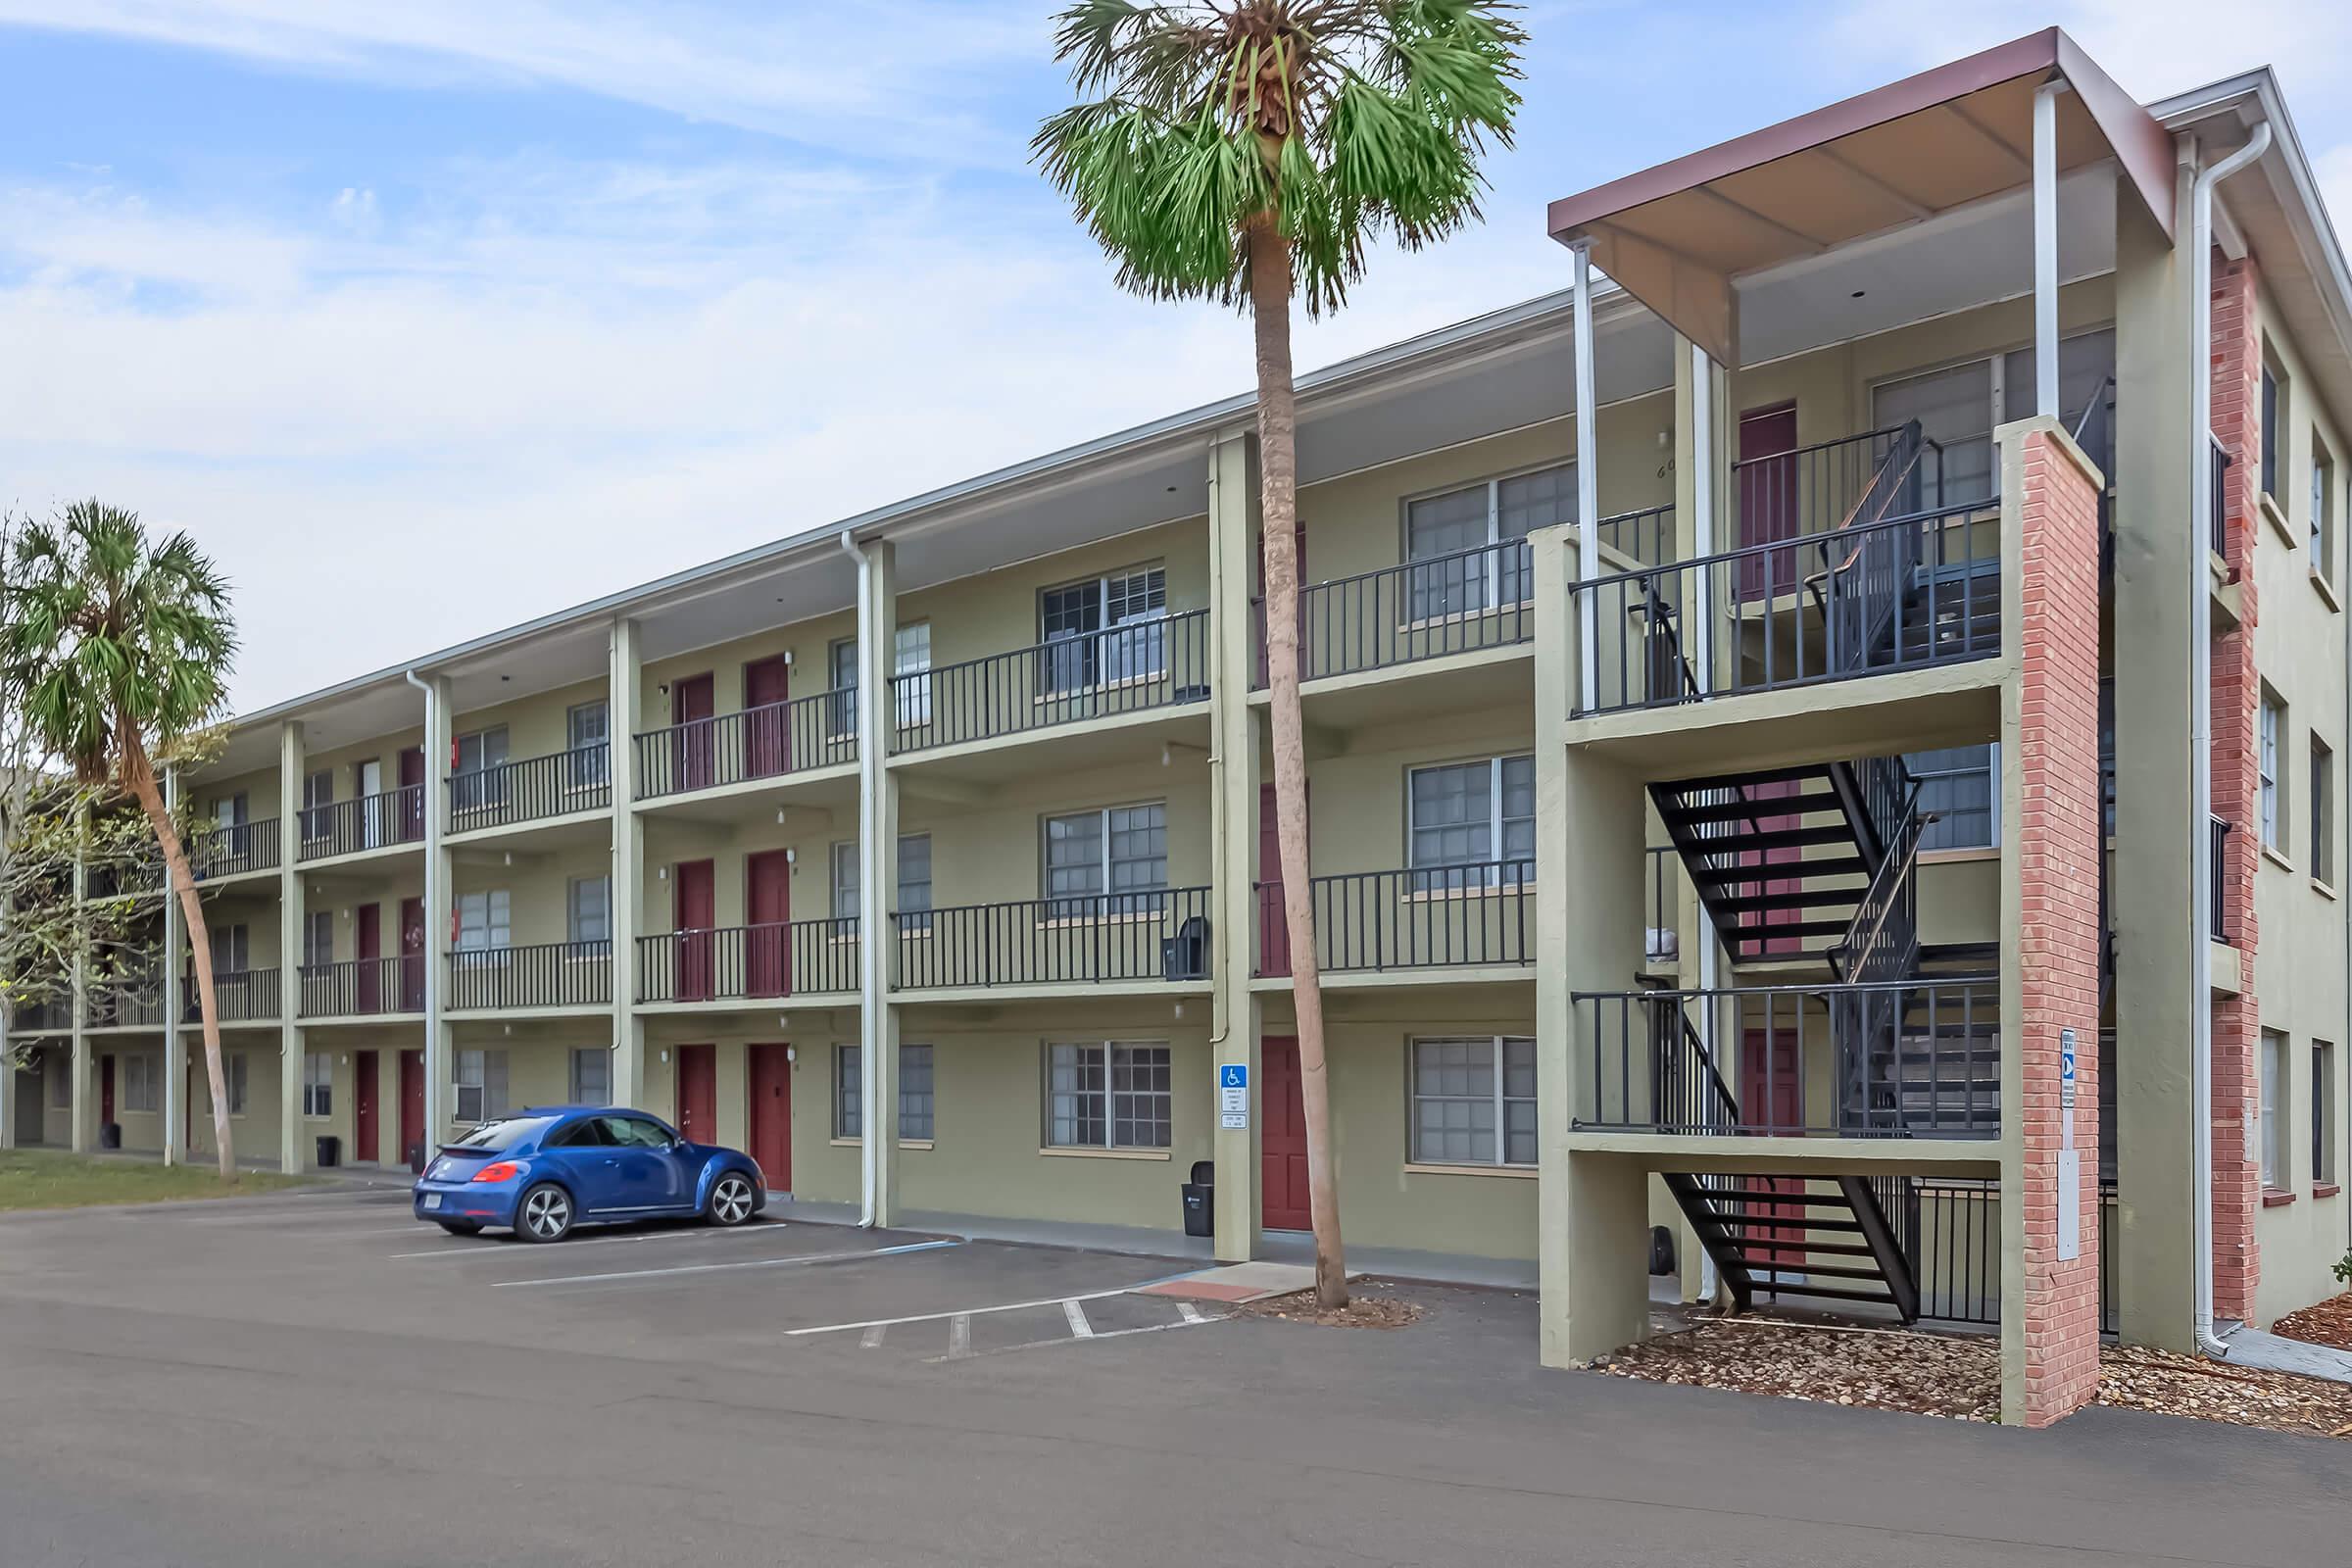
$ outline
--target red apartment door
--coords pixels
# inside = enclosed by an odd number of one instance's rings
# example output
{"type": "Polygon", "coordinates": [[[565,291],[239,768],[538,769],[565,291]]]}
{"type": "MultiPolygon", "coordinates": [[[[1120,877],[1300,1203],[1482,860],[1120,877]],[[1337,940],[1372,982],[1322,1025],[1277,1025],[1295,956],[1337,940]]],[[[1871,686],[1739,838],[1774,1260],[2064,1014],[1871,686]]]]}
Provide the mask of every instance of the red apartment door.
{"type": "Polygon", "coordinates": [[[789,1047],[780,1043],[750,1046],[749,1085],[750,1099],[750,1152],[760,1167],[771,1191],[788,1192],[792,1189],[791,1164],[792,1064],[788,1057],[789,1047]]]}
{"type": "Polygon", "coordinates": [[[378,1054],[372,1050],[354,1053],[354,1158],[361,1160],[380,1160],[378,1113],[378,1054]]]}
{"type": "Polygon", "coordinates": [[[421,1150],[425,1143],[425,1070],[422,1051],[404,1050],[399,1053],[399,1116],[400,1155],[402,1159],[414,1163],[416,1152],[421,1150]]]}
{"type": "Polygon", "coordinates": [[[764,998],[788,996],[792,985],[789,940],[791,866],[783,850],[756,853],[747,859],[747,956],[751,996],[764,998]]]}
{"type": "Polygon", "coordinates": [[[673,929],[677,932],[674,999],[681,1001],[706,1001],[714,998],[714,871],[713,862],[708,859],[673,865],[673,929]]]}
{"type": "Polygon", "coordinates": [[[424,829],[425,760],[421,746],[402,750],[398,759],[398,777],[401,793],[396,814],[401,842],[413,842],[422,838],[424,829]]]}
{"type": "Polygon", "coordinates": [[[715,1143],[715,1046],[704,1044],[678,1047],[677,1110],[679,1130],[689,1141],[700,1144],[715,1143]]]}
{"type": "Polygon", "coordinates": [[[381,1010],[381,965],[377,961],[381,956],[380,905],[368,904],[358,906],[355,916],[355,977],[353,1010],[360,1013],[373,1013],[381,1010]]]}
{"type": "Polygon", "coordinates": [[[1298,1041],[1292,1037],[1266,1037],[1261,1043],[1261,1223],[1266,1229],[1303,1231],[1311,1227],[1306,1145],[1298,1041]]]}
{"type": "Polygon", "coordinates": [[[747,664],[744,668],[746,771],[749,777],[771,777],[788,771],[791,765],[788,712],[790,666],[787,658],[780,655],[747,664]]]}
{"type": "Polygon", "coordinates": [[[683,791],[707,788],[713,782],[714,681],[709,672],[678,680],[672,686],[672,763],[676,788],[683,791]]]}
{"type": "MultiPolygon", "coordinates": [[[[1797,443],[1797,411],[1793,403],[1741,414],[1739,436],[1740,546],[1746,547],[1792,538],[1800,532],[1798,470],[1793,453],[1797,443]]],[[[1794,591],[1798,575],[1794,551],[1782,551],[1746,558],[1742,572],[1742,593],[1748,596],[1794,591]]]]}
{"type": "Polygon", "coordinates": [[[400,906],[401,975],[401,1011],[421,1011],[423,1006],[426,942],[424,903],[420,898],[403,899],[400,906]]]}
{"type": "MultiPolygon", "coordinates": [[[[1740,1103],[1745,1119],[1785,1134],[1799,1132],[1803,1125],[1802,1055],[1793,1024],[1772,1030],[1751,1029],[1743,1032],[1740,1103]]],[[[1778,1271],[1798,1271],[1804,1267],[1805,1251],[1798,1228],[1807,1213],[1804,1203],[1792,1202],[1759,1202],[1751,1206],[1752,1217],[1782,1222],[1778,1228],[1756,1230],[1744,1250],[1778,1271]]],[[[1753,1195],[1801,1195],[1805,1187],[1802,1179],[1747,1177],[1744,1190],[1753,1195]]]]}

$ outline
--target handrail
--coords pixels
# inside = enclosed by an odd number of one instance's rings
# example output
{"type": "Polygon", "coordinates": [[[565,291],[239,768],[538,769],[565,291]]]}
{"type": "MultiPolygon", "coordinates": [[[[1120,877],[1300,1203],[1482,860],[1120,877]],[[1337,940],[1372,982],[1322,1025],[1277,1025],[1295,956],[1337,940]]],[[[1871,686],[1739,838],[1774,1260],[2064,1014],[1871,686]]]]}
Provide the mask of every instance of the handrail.
{"type": "Polygon", "coordinates": [[[1903,424],[1871,429],[1760,456],[1755,458],[1734,460],[1733,468],[1735,472],[1741,468],[1788,461],[1847,445],[1898,434],[1904,429],[1903,424]]]}
{"type": "Polygon", "coordinates": [[[450,832],[458,833],[602,808],[611,805],[610,743],[600,741],[582,747],[448,774],[444,781],[450,832]]]}

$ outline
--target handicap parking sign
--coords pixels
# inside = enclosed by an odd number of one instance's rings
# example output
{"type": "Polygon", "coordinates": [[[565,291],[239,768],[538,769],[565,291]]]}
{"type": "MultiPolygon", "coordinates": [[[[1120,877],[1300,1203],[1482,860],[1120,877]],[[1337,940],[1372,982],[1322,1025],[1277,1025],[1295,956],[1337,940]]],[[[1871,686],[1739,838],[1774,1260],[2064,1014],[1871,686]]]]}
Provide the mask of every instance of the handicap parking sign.
{"type": "Polygon", "coordinates": [[[1246,1129],[1249,1125],[1248,1065],[1241,1063],[1221,1063],[1218,1067],[1220,1099],[1220,1127],[1229,1130],[1246,1129]]]}

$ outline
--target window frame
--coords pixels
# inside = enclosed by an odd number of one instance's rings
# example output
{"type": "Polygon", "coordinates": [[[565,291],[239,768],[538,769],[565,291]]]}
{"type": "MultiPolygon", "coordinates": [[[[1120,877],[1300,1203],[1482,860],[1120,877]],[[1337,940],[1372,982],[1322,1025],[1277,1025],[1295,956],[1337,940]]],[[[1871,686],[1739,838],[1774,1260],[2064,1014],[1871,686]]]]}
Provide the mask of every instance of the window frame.
{"type": "Polygon", "coordinates": [[[608,874],[569,877],[566,883],[565,912],[566,944],[573,947],[602,942],[608,944],[612,941],[612,910],[611,878],[608,874]],[[592,936],[582,936],[582,893],[592,886],[602,889],[597,900],[598,917],[602,923],[602,932],[592,936]]]}
{"type": "Polygon", "coordinates": [[[507,1054],[503,1048],[470,1048],[451,1054],[452,1120],[460,1124],[477,1126],[500,1119],[508,1113],[509,1088],[507,1054]],[[475,1115],[469,1118],[464,1113],[468,1091],[474,1095],[475,1115]]]}
{"type": "Polygon", "coordinates": [[[2315,731],[2308,736],[2307,787],[2310,797],[2305,813],[2309,831],[2310,876],[2322,886],[2332,888],[2336,883],[2335,870],[2334,750],[2315,731]]]}
{"type": "Polygon", "coordinates": [[[2315,1187],[2337,1187],[2338,1107],[2341,1091],[2334,1043],[2315,1038],[2311,1045],[2311,1179],[2315,1187]]]}
{"type": "Polygon", "coordinates": [[[1580,503],[1575,459],[1544,461],[1508,469],[1470,482],[1449,484],[1398,498],[1398,561],[1408,571],[1402,615],[1410,625],[1455,617],[1508,612],[1532,606],[1534,583],[1526,558],[1505,563],[1499,546],[1515,541],[1524,543],[1535,527],[1576,522],[1580,503]],[[1484,537],[1478,543],[1424,555],[1415,555],[1415,508],[1483,491],[1486,507],[1484,537]],[[1562,476],[1568,514],[1516,533],[1503,533],[1503,490],[1508,484],[1556,473],[1562,476]],[[1487,552],[1478,578],[1476,602],[1471,602],[1469,573],[1462,574],[1463,604],[1427,604],[1432,593],[1442,596],[1449,585],[1441,582],[1433,588],[1413,569],[1476,552],[1487,552]]]}
{"type": "MultiPolygon", "coordinates": [[[[1171,1153],[1174,1146],[1174,1059],[1171,1045],[1163,1040],[1048,1040],[1041,1051],[1042,1082],[1041,1147],[1050,1152],[1104,1154],[1160,1155],[1171,1153]],[[1166,1107],[1164,1116],[1148,1118],[1150,1125],[1166,1129],[1164,1141],[1153,1144],[1120,1140],[1120,1097],[1160,1102],[1166,1107]],[[1067,1140],[1055,1136],[1057,1123],[1065,1120],[1080,1128],[1097,1118],[1086,1113],[1083,1102],[1098,1101],[1102,1142],[1067,1140]],[[1163,1076],[1165,1088],[1122,1091],[1117,1087],[1120,1069],[1135,1072],[1138,1054],[1147,1057],[1140,1065],[1147,1070],[1157,1069],[1163,1076]],[[1071,1064],[1080,1070],[1077,1087],[1062,1091],[1055,1088],[1056,1053],[1072,1052],[1071,1064]],[[1098,1088],[1085,1088],[1089,1053],[1094,1054],[1098,1088]],[[1075,1102],[1069,1117],[1056,1116],[1056,1096],[1075,1102]]],[[[1131,1115],[1126,1118],[1131,1127],[1144,1120],[1131,1115]]]]}
{"type": "Polygon", "coordinates": [[[511,952],[513,948],[513,903],[511,890],[503,888],[474,889],[458,895],[454,903],[456,929],[452,939],[452,953],[476,956],[470,960],[477,963],[491,961],[478,956],[511,952]],[[480,929],[485,940],[477,944],[467,943],[467,903],[474,900],[482,900],[480,929]],[[486,940],[502,930],[506,940],[497,942],[486,940]]]}
{"type": "MultiPolygon", "coordinates": [[[[1998,741],[1905,755],[1902,759],[1914,781],[1921,785],[1920,796],[1924,808],[1933,784],[1982,775],[1986,781],[1985,830],[1983,842],[1949,843],[1933,841],[1934,823],[1922,831],[1920,846],[1922,854],[1967,854],[1997,850],[2001,842],[2000,748],[1998,741]],[[1974,751],[1980,755],[1982,760],[1975,766],[1923,766],[1919,759],[1945,753],[1974,751]]],[[[2103,769],[2103,816],[2111,812],[2112,803],[2104,799],[2104,786],[2110,779],[2103,769]]],[[[2112,742],[2112,727],[2103,727],[2103,739],[2112,742]]],[[[2105,830],[2112,837],[2111,823],[2105,830]]]]}
{"type": "Polygon", "coordinates": [[[2258,485],[2261,494],[2279,506],[2278,485],[2285,456],[2283,441],[2288,381],[2265,342],[2260,367],[2258,452],[2258,485]]]}
{"type": "MultiPolygon", "coordinates": [[[[1984,366],[1988,367],[1987,408],[1990,419],[1984,436],[1967,438],[1985,441],[1989,449],[1993,432],[2020,416],[2009,413],[2010,361],[2028,361],[2035,352],[2036,344],[2028,340],[1985,354],[1974,354],[1886,375],[1867,383],[1863,401],[1870,412],[1869,422],[1873,428],[1886,428],[1887,419],[1878,412],[1879,393],[1886,388],[1984,366]]],[[[2066,346],[2073,343],[2103,336],[2111,341],[2104,371],[2092,391],[2116,374],[2120,337],[2117,322],[2111,320],[2061,333],[2059,343],[2061,398],[2060,418],[2071,427],[2086,411],[2065,408],[2066,346]]],[[[1998,497],[1999,478],[1996,454],[1988,466],[1986,502],[1998,497]]],[[[1940,493],[1944,477],[1939,470],[1934,477],[1940,493]]],[[[1944,504],[1965,505],[1946,495],[1939,497],[1944,504]]]]}
{"type": "Polygon", "coordinates": [[[326,967],[334,962],[334,930],[333,911],[328,909],[305,911],[303,940],[305,967],[326,967]],[[324,943],[315,945],[316,939],[322,934],[324,943]]]}
{"type": "MultiPolygon", "coordinates": [[[[900,1042],[898,1143],[902,1146],[931,1147],[936,1131],[936,1054],[934,1046],[924,1042],[900,1042]],[[922,1086],[919,1090],[909,1089],[910,1069],[919,1064],[922,1086]],[[909,1105],[910,1097],[919,1095],[922,1103],[918,1111],[909,1105]]],[[[832,1137],[840,1142],[862,1142],[862,1106],[861,1045],[858,1042],[836,1043],[833,1054],[832,1137]]]]}
{"type": "MultiPolygon", "coordinates": [[[[1168,889],[1167,801],[1162,797],[1041,814],[1039,821],[1038,891],[1048,920],[1156,916],[1163,909],[1168,889]],[[1101,858],[1092,863],[1100,873],[1098,890],[1092,893],[1059,893],[1053,887],[1053,823],[1073,822],[1089,817],[1096,818],[1095,841],[1101,858]],[[1157,857],[1114,857],[1112,813],[1156,810],[1160,852],[1157,857]],[[1115,888],[1115,866],[1148,863],[1155,858],[1159,867],[1156,881],[1147,886],[1115,888]],[[1092,903],[1093,908],[1063,907],[1092,903]]],[[[1118,831],[1138,831],[1131,826],[1118,831]]]]}
{"type": "Polygon", "coordinates": [[[1063,698],[1093,690],[1167,678],[1170,665],[1165,623],[1174,612],[1168,604],[1168,573],[1165,560],[1154,560],[1040,587],[1036,599],[1038,695],[1041,700],[1063,698]],[[1054,596],[1083,592],[1093,624],[1056,636],[1050,631],[1054,596]],[[1140,581],[1140,595],[1148,602],[1141,612],[1114,615],[1114,585],[1133,593],[1140,581]],[[1127,651],[1140,648],[1146,651],[1144,659],[1135,661],[1127,651]],[[1115,653],[1116,673],[1106,673],[1115,653]],[[1056,652],[1067,645],[1070,654],[1056,652]]]}
{"type": "Polygon", "coordinates": [[[2279,834],[2288,808],[2281,769],[2287,719],[2287,707],[2266,684],[2258,696],[2257,824],[2259,842],[2263,849],[2278,857],[2283,855],[2279,834]]]}
{"type": "Polygon", "coordinates": [[[1510,1107],[1524,1105],[1536,1120],[1526,1131],[1532,1140],[1540,1137],[1540,1097],[1535,1093],[1513,1095],[1508,1092],[1511,1047],[1525,1048],[1528,1071],[1535,1071],[1536,1037],[1499,1034],[1491,1036],[1463,1035],[1415,1036],[1407,1038],[1405,1055],[1405,1098],[1407,1164],[1471,1169],[1534,1170],[1541,1159],[1540,1142],[1527,1160],[1508,1159],[1511,1137],[1510,1107]],[[1476,1104],[1482,1099],[1491,1103],[1494,1115],[1492,1159],[1482,1159],[1433,1155],[1423,1151],[1420,1106],[1424,1101],[1476,1104]],[[1492,1094],[1486,1097],[1425,1095],[1420,1088],[1420,1053],[1424,1047],[1481,1045],[1489,1045],[1492,1094]]]}
{"type": "Polygon", "coordinates": [[[159,1109],[157,1090],[158,1066],[154,1054],[146,1051],[134,1050],[118,1054],[122,1066],[122,1113],[154,1114],[159,1109]]]}
{"type": "Polygon", "coordinates": [[[452,737],[449,772],[452,808],[458,810],[478,810],[507,804],[511,775],[503,770],[512,759],[512,732],[507,724],[495,724],[452,737]],[[469,745],[474,753],[470,765],[466,759],[469,745]],[[496,760],[490,758],[495,749],[496,760]]]}
{"type": "Polygon", "coordinates": [[[2289,1089],[2282,1079],[2288,1067],[2287,1036],[2282,1032],[2266,1029],[2260,1031],[2258,1051],[2259,1182],[2265,1191],[2278,1192],[2291,1191],[2291,1171],[2285,1168],[2289,1147],[2284,1135],[2284,1121],[2291,1112],[2289,1089]]]}
{"type": "Polygon", "coordinates": [[[329,766],[306,771],[303,783],[303,804],[301,819],[301,833],[306,842],[324,838],[332,830],[332,808],[335,804],[335,768],[329,766]]]}
{"type": "Polygon", "coordinates": [[[609,787],[611,776],[611,715],[609,699],[597,698],[567,707],[565,716],[566,755],[565,781],[569,790],[587,792],[609,787]],[[583,719],[593,713],[595,734],[583,740],[583,719]]]}
{"type": "Polygon", "coordinates": [[[306,1051],[304,1054],[302,1092],[304,1116],[306,1120],[321,1120],[330,1118],[333,1112],[333,1058],[331,1053],[319,1051],[306,1051]]]}
{"type": "Polygon", "coordinates": [[[567,1094],[571,1104],[596,1105],[609,1108],[612,1103],[612,1050],[608,1047],[575,1047],[569,1051],[567,1060],[567,1094]],[[601,1061],[604,1080],[600,1099],[587,1099],[584,1080],[580,1071],[581,1063],[590,1059],[601,1061]]]}
{"type": "MultiPolygon", "coordinates": [[[[1523,891],[1535,884],[1535,857],[1532,843],[1528,855],[1516,857],[1504,853],[1510,824],[1524,821],[1532,835],[1538,814],[1509,815],[1504,812],[1506,767],[1511,763],[1524,762],[1529,770],[1528,788],[1533,789],[1534,753],[1530,752],[1428,761],[1406,765],[1404,784],[1404,864],[1407,887],[1417,895],[1448,896],[1479,888],[1508,887],[1523,891]],[[1483,767],[1487,773],[1487,825],[1491,851],[1483,860],[1422,860],[1419,854],[1416,780],[1424,774],[1483,767]],[[1423,877],[1422,873],[1465,870],[1483,867],[1483,874],[1476,883],[1423,877]],[[1524,873],[1506,876],[1506,868],[1524,862],[1524,873]]],[[[1429,829],[1438,832],[1445,823],[1429,829]]]]}
{"type": "Polygon", "coordinates": [[[237,1051],[225,1054],[223,1060],[223,1074],[228,1101],[228,1114],[232,1117],[241,1117],[247,1113],[249,1105],[250,1070],[247,1052],[237,1051]]]}

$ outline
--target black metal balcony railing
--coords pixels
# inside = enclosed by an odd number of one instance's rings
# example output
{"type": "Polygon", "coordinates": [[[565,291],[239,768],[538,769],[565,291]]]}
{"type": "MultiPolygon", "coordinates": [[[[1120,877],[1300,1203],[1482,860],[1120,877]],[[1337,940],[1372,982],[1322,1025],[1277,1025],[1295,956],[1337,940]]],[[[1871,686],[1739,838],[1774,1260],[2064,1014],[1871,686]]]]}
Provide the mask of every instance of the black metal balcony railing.
{"type": "Polygon", "coordinates": [[[606,1004],[612,1001],[612,943],[605,940],[456,951],[446,956],[449,989],[445,1005],[452,1010],[503,1009],[606,1004]]]}
{"type": "MultiPolygon", "coordinates": [[[[1841,528],[1936,508],[1944,496],[1942,449],[1923,436],[1915,421],[1734,463],[1733,477],[1740,542],[1749,546],[1833,532],[1841,528]]],[[[1768,556],[1744,564],[1744,590],[1753,595],[1794,592],[1803,577],[1794,561],[1768,556]]]]}
{"type": "Polygon", "coordinates": [[[161,978],[93,982],[84,993],[84,1025],[89,1028],[159,1028],[165,1019],[161,978]]]}
{"type": "Polygon", "coordinates": [[[301,834],[298,859],[304,862],[364,851],[422,841],[425,827],[423,787],[416,784],[325,805],[304,808],[298,815],[301,834]]]}
{"type": "MultiPolygon", "coordinates": [[[[280,970],[273,968],[215,973],[213,980],[218,1019],[224,1023],[267,1021],[278,1018],[280,1009],[280,970]]],[[[194,974],[186,974],[180,983],[182,1023],[201,1023],[201,998],[194,974]]]]}
{"type": "Polygon", "coordinates": [[[159,851],[130,863],[95,866],[86,869],[84,884],[85,897],[92,900],[136,896],[163,891],[167,881],[165,864],[159,851]]]}
{"type": "Polygon", "coordinates": [[[1674,506],[1669,504],[1604,517],[1596,529],[1601,543],[1645,564],[1656,565],[1671,563],[1678,555],[1674,527],[1674,506]]]}
{"type": "Polygon", "coordinates": [[[192,834],[186,846],[193,877],[199,881],[277,868],[280,861],[279,822],[275,817],[243,823],[214,826],[192,834]]]}
{"type": "Polygon", "coordinates": [[[1987,977],[1888,983],[1577,994],[1577,1125],[1597,1130],[1783,1136],[1988,1138],[1999,1135],[1998,982],[1987,977]]]}
{"type": "Polygon", "coordinates": [[[1211,891],[1203,886],[1011,902],[893,913],[897,987],[908,989],[1198,980],[1208,978],[1211,891]]]}
{"type": "Polygon", "coordinates": [[[1208,701],[1210,668],[1209,611],[1192,610],[891,678],[897,751],[909,752],[1023,733],[1078,721],[1208,701]]]}
{"type": "MultiPolygon", "coordinates": [[[[1535,627],[1530,545],[1523,537],[1420,560],[1302,587],[1299,603],[1300,679],[1309,680],[1407,664],[1443,657],[1531,642],[1535,627]]],[[[1259,657],[1254,685],[1263,687],[1266,641],[1263,599],[1252,600],[1253,630],[1259,657]]]]}
{"type": "MultiPolygon", "coordinates": [[[[1533,961],[1534,860],[1509,860],[1319,876],[1309,882],[1320,970],[1331,973],[1410,968],[1527,964],[1533,961]]],[[[1258,974],[1292,972],[1279,883],[1256,884],[1259,924],[1258,974]]]]}
{"type": "MultiPolygon", "coordinates": [[[[1939,1178],[1913,1178],[1905,1221],[1905,1250],[1921,1287],[1921,1317],[1932,1320],[1992,1325],[2001,1321],[2001,1186],[1996,1182],[1939,1178]]],[[[2099,1188],[2099,1300],[2101,1333],[2119,1332],[2121,1312],[2115,1274],[2116,1233],[2120,1210],[2119,1190],[2115,1182],[2102,1178],[2099,1188]]]]}
{"type": "Polygon", "coordinates": [[[2229,840],[2232,824],[2217,814],[2209,818],[2208,842],[2209,889],[2207,919],[2209,939],[2226,945],[2231,941],[2231,924],[2230,917],[2231,903],[2229,875],[2229,840]]]}
{"type": "Polygon", "coordinates": [[[446,779],[449,831],[455,834],[608,808],[611,800],[610,749],[601,741],[590,746],[455,774],[446,779]]]}
{"type": "Polygon", "coordinates": [[[636,998],[645,1003],[776,999],[810,994],[844,995],[859,990],[859,922],[854,917],[674,932],[636,939],[636,998]]]}
{"type": "Polygon", "coordinates": [[[1571,591],[1593,602],[1597,624],[1595,697],[1589,712],[1605,712],[1798,686],[1995,656],[2000,648],[1998,503],[1984,502],[1580,582],[1571,591]],[[1751,592],[1750,584],[1786,581],[1793,591],[1751,592]]]}
{"type": "Polygon", "coordinates": [[[391,1015],[422,1012],[426,958],[421,955],[401,956],[304,965],[300,971],[299,1016],[305,1018],[391,1015]]]}
{"type": "Polygon", "coordinates": [[[70,999],[52,998],[31,1004],[17,1006],[11,1014],[11,1028],[13,1032],[30,1033],[67,1032],[72,1028],[72,1007],[70,999]]]}
{"type": "Polygon", "coordinates": [[[1646,852],[1644,933],[1644,959],[1653,964],[1679,957],[1679,902],[1676,897],[1679,884],[1677,877],[1678,852],[1671,846],[1652,846],[1646,852]]]}
{"type": "Polygon", "coordinates": [[[638,800],[649,800],[761,779],[781,777],[818,767],[855,761],[858,757],[855,691],[843,690],[756,707],[731,713],[688,721],[633,736],[638,800]]]}

